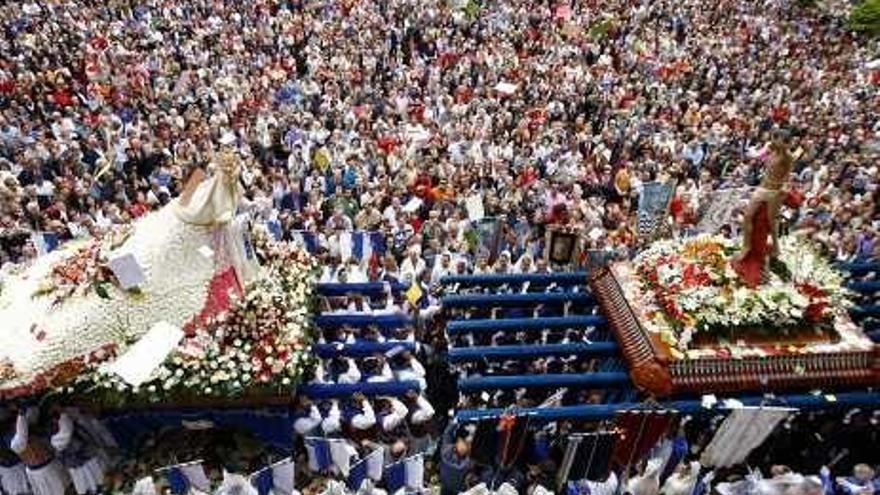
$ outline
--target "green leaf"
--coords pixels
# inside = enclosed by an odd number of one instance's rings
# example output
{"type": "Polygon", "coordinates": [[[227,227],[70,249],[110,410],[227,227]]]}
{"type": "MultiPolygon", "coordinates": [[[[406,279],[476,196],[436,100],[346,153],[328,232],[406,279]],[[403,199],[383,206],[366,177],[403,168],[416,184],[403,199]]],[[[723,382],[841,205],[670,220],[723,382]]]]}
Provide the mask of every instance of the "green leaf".
{"type": "Polygon", "coordinates": [[[853,8],[850,14],[848,22],[850,28],[855,31],[867,34],[872,36],[880,34],[880,0],[864,0],[853,8]]]}
{"type": "Polygon", "coordinates": [[[591,26],[589,30],[589,36],[596,40],[600,40],[606,37],[612,26],[612,23],[610,19],[604,19],[591,26]]]}
{"type": "Polygon", "coordinates": [[[479,13],[481,8],[479,2],[472,0],[467,3],[467,4],[463,9],[465,13],[470,20],[475,20],[479,13]]]}
{"type": "Polygon", "coordinates": [[[100,297],[106,299],[112,299],[108,291],[107,283],[103,282],[99,282],[94,285],[95,293],[100,297]]]}

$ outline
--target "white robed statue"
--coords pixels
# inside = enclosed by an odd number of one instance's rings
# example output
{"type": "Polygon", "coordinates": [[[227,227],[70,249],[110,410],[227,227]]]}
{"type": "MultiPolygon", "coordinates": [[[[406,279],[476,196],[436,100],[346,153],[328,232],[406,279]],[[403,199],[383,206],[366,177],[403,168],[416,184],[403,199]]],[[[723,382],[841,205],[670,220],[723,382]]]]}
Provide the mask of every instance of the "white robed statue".
{"type": "Polygon", "coordinates": [[[182,195],[164,207],[137,220],[128,232],[116,232],[101,239],[69,243],[23,267],[4,281],[0,296],[0,398],[32,395],[74,376],[85,360],[106,358],[108,349],[119,351],[145,334],[159,320],[190,332],[229,307],[231,301],[255,275],[258,268],[248,245],[246,222],[235,216],[242,195],[237,161],[231,152],[224,152],[215,159],[211,176],[199,171],[192,175],[182,195]]]}

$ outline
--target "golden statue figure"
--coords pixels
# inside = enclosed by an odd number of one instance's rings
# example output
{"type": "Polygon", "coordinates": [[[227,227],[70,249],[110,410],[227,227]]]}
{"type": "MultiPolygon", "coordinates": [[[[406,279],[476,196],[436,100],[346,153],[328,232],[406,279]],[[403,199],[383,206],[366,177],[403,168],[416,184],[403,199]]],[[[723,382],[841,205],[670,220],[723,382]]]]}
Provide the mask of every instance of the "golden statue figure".
{"type": "Polygon", "coordinates": [[[760,284],[769,260],[778,256],[779,252],[778,233],[780,208],[787,197],[783,187],[792,170],[794,161],[784,142],[776,140],[770,146],[773,157],[758,188],[754,192],[745,213],[742,226],[743,240],[742,249],[732,263],[733,267],[748,287],[755,288],[760,284]]]}

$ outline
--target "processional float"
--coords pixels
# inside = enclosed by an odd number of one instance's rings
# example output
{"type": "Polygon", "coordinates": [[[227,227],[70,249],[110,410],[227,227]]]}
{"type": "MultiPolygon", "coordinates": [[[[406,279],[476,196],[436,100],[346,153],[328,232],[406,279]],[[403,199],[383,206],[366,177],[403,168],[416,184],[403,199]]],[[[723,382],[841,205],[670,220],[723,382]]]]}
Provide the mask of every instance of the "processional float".
{"type": "Polygon", "coordinates": [[[880,385],[880,349],[855,325],[848,313],[849,299],[840,274],[810,247],[808,240],[777,237],[779,209],[792,195],[782,189],[791,169],[792,159],[783,143],[771,144],[772,157],[761,185],[755,190],[742,218],[743,241],[739,250],[733,242],[718,236],[704,235],[678,241],[656,241],[633,260],[594,267],[589,276],[590,286],[608,319],[638,389],[659,397],[673,394],[810,389],[880,385]]]}

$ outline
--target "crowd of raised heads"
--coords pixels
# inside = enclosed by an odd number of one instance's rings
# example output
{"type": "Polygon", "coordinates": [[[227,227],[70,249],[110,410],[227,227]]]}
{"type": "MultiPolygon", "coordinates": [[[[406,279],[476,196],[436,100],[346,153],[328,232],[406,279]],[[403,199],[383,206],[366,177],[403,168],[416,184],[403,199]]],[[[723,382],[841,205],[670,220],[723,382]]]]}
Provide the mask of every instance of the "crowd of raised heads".
{"type": "Polygon", "coordinates": [[[250,209],[260,217],[277,223],[284,237],[313,232],[318,251],[343,264],[334,239],[340,230],[383,232],[389,241],[382,266],[399,275],[408,257],[416,275],[431,276],[438,257],[448,252],[455,270],[537,270],[547,224],[564,224],[589,235],[590,248],[621,248],[637,243],[633,217],[643,182],[674,179],[678,185],[670,208],[675,232],[686,232],[717,189],[758,183],[771,134],[782,129],[792,150],[801,150],[790,182],[807,196],[798,210],[786,212],[788,223],[811,234],[834,258],[851,259],[876,255],[878,142],[876,43],[845,30],[846,4],[830,0],[810,9],[795,1],[631,2],[612,0],[560,2],[392,1],[388,2],[296,1],[95,2],[81,1],[9,3],[0,8],[4,29],[0,50],[0,169],[3,173],[0,263],[20,261],[37,255],[30,233],[52,233],[54,242],[97,234],[115,224],[129,222],[175,197],[193,168],[210,168],[217,149],[226,145],[239,151],[250,209]],[[502,245],[489,257],[471,241],[474,225],[465,202],[475,196],[484,216],[502,220],[502,245]]]}
{"type": "MultiPolygon", "coordinates": [[[[473,460],[475,429],[441,420],[456,403],[440,354],[448,343],[429,320],[439,307],[438,283],[446,274],[546,272],[558,269],[545,259],[547,229],[560,227],[579,234],[588,250],[605,250],[622,256],[639,247],[635,214],[644,183],[676,183],[667,220],[671,236],[690,233],[719,190],[758,185],[767,160],[769,141],[782,136],[796,161],[787,185],[803,194],[801,205],[783,210],[785,229],[808,236],[830,259],[862,262],[880,257],[878,197],[880,178],[880,45],[846,30],[847,1],[829,0],[810,6],[795,0],[657,0],[486,1],[470,0],[192,0],[25,1],[0,6],[0,263],[5,269],[30,260],[61,242],[101,235],[165,205],[179,195],[193,170],[213,170],[218,152],[233,151],[241,162],[242,209],[282,239],[300,242],[322,261],[321,282],[402,281],[422,284],[421,320],[389,337],[376,328],[339,328],[318,337],[320,344],[404,342],[387,354],[323,359],[311,385],[412,381],[419,386],[395,397],[300,398],[296,407],[298,436],[319,435],[343,438],[359,459],[380,444],[389,461],[419,452],[436,460],[444,495],[480,487],[492,492],[505,482],[520,494],[553,488],[560,439],[572,424],[553,423],[543,436],[550,443],[508,471],[473,460]],[[357,256],[351,251],[354,232],[361,236],[357,256]],[[493,241],[486,243],[486,221],[491,221],[493,241]]],[[[852,483],[808,477],[821,466],[805,464],[799,481],[778,485],[802,495],[838,490],[849,495],[869,495],[878,489],[871,467],[858,465],[852,483]]],[[[411,310],[400,298],[369,302],[348,296],[321,302],[324,314],[399,314],[411,310]]],[[[484,405],[543,399],[490,393],[484,405]]],[[[559,362],[559,372],[578,372],[579,363],[559,362]]],[[[586,402],[601,400],[599,392],[580,398],[586,402]]],[[[525,372],[547,372],[533,362],[525,372]]],[[[586,337],[567,333],[558,339],[578,340],[586,337]]],[[[682,463],[680,479],[693,474],[682,463]]],[[[768,476],[794,475],[782,468],[768,476]]],[[[655,495],[634,487],[633,495],[655,495]]]]}

